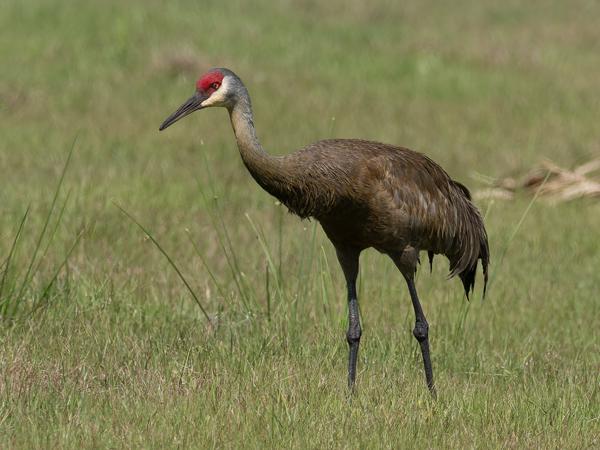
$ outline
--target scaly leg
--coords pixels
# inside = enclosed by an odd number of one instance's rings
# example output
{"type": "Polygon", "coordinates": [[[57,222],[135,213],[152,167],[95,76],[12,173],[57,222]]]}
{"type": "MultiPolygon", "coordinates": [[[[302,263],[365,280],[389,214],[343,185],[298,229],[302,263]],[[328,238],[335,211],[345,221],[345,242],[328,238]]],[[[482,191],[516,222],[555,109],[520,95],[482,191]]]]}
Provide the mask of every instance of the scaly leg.
{"type": "Polygon", "coordinates": [[[415,313],[416,322],[412,333],[419,343],[423,359],[425,374],[427,385],[433,397],[436,398],[436,392],[434,384],[430,354],[428,336],[428,325],[419,300],[414,283],[414,276],[406,277],[406,279],[412,302],[415,313]]]}
{"type": "Polygon", "coordinates": [[[356,291],[356,281],[358,273],[359,259],[359,252],[354,249],[336,248],[338,259],[343,270],[346,279],[348,296],[349,319],[348,328],[346,336],[349,347],[348,378],[348,385],[350,389],[354,389],[358,353],[361,335],[362,334],[359,317],[358,302],[356,291]]]}

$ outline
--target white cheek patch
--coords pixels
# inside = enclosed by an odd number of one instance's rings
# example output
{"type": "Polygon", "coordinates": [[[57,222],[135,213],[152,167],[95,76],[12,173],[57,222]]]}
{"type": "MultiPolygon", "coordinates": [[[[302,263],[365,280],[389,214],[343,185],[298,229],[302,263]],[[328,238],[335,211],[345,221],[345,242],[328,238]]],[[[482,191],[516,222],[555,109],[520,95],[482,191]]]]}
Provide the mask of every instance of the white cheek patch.
{"type": "Polygon", "coordinates": [[[215,106],[225,102],[226,98],[226,92],[228,91],[229,77],[224,77],[221,85],[208,99],[204,100],[201,104],[202,107],[215,106]]]}

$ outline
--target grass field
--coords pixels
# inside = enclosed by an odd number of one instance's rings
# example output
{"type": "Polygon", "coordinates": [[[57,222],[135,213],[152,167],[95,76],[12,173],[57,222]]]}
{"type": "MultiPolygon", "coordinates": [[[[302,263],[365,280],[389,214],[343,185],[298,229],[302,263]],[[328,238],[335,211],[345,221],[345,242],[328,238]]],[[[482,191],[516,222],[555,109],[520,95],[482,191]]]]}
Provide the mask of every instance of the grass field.
{"type": "Polygon", "coordinates": [[[411,333],[414,318],[405,284],[389,259],[369,250],[362,255],[359,294],[363,323],[357,395],[349,400],[346,388],[346,307],[344,281],[331,246],[316,223],[297,220],[256,185],[240,161],[225,110],[202,111],[160,134],[157,125],[191,94],[196,76],[211,66],[229,66],[244,79],[253,97],[258,134],[267,150],[280,155],[323,137],[360,137],[403,145],[426,153],[475,191],[481,175],[494,177],[520,173],[547,157],[568,167],[599,155],[600,8],[596,2],[435,2],[293,1],[92,1],[4,0],[0,8],[0,434],[0,448],[551,448],[600,448],[600,203],[588,201],[554,205],[530,199],[478,202],[485,216],[493,255],[488,298],[465,301],[459,280],[445,280],[447,263],[437,258],[432,275],[421,269],[417,284],[429,322],[439,400],[430,400],[423,379],[420,353],[411,333]],[[117,204],[141,222],[176,262],[215,324],[212,328],[173,269],[145,234],[117,208],[117,204]],[[61,186],[56,189],[71,148],[73,152],[61,186]]]}

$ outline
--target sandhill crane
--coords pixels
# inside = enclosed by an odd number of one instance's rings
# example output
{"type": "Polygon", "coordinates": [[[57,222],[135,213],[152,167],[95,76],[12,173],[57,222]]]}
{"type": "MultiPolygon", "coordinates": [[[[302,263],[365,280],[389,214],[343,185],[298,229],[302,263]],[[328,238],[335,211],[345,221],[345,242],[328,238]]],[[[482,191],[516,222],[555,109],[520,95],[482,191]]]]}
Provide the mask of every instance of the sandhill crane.
{"type": "Polygon", "coordinates": [[[318,220],[335,248],[347,285],[349,320],[346,337],[349,346],[348,385],[352,389],[355,383],[357,358],[361,333],[356,285],[361,250],[373,248],[389,256],[402,274],[407,284],[415,314],[414,336],[420,345],[428,388],[435,397],[435,392],[428,338],[428,324],[419,301],[414,281],[420,251],[427,251],[431,265],[434,254],[444,254],[450,262],[450,276],[458,275],[462,281],[466,295],[473,289],[478,260],[482,262],[485,295],[489,254],[487,235],[480,213],[472,202],[468,189],[454,180],[436,163],[424,155],[411,150],[375,142],[353,139],[333,139],[319,141],[286,156],[270,156],[262,147],[256,135],[250,98],[246,88],[238,76],[228,69],[216,67],[197,80],[195,94],[159,126],[163,130],[190,113],[208,107],[225,107],[228,111],[242,160],[252,176],[260,186],[287,206],[290,211],[302,218],[312,217],[318,220]]]}

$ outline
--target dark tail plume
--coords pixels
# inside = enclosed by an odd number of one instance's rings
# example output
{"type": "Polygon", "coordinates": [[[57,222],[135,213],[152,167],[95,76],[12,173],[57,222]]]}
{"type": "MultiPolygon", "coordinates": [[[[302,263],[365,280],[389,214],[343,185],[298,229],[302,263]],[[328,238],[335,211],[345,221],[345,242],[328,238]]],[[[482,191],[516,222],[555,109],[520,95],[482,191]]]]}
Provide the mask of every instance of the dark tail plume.
{"type": "Polygon", "coordinates": [[[488,239],[483,220],[478,210],[470,200],[470,194],[465,186],[459,185],[463,199],[458,206],[459,225],[452,251],[447,255],[450,261],[450,276],[458,275],[461,278],[467,299],[474,288],[478,262],[480,259],[484,278],[483,297],[485,297],[488,279],[489,251],[488,239]]]}
{"type": "Polygon", "coordinates": [[[467,269],[459,273],[459,277],[460,277],[464,287],[465,293],[468,300],[470,293],[474,288],[477,269],[477,263],[480,259],[482,267],[484,279],[483,294],[483,298],[485,298],[488,280],[489,248],[487,238],[482,239],[478,259],[467,269]]]}
{"type": "Polygon", "coordinates": [[[430,268],[430,274],[432,271],[433,264],[434,252],[432,251],[428,251],[428,256],[430,268]]]}

